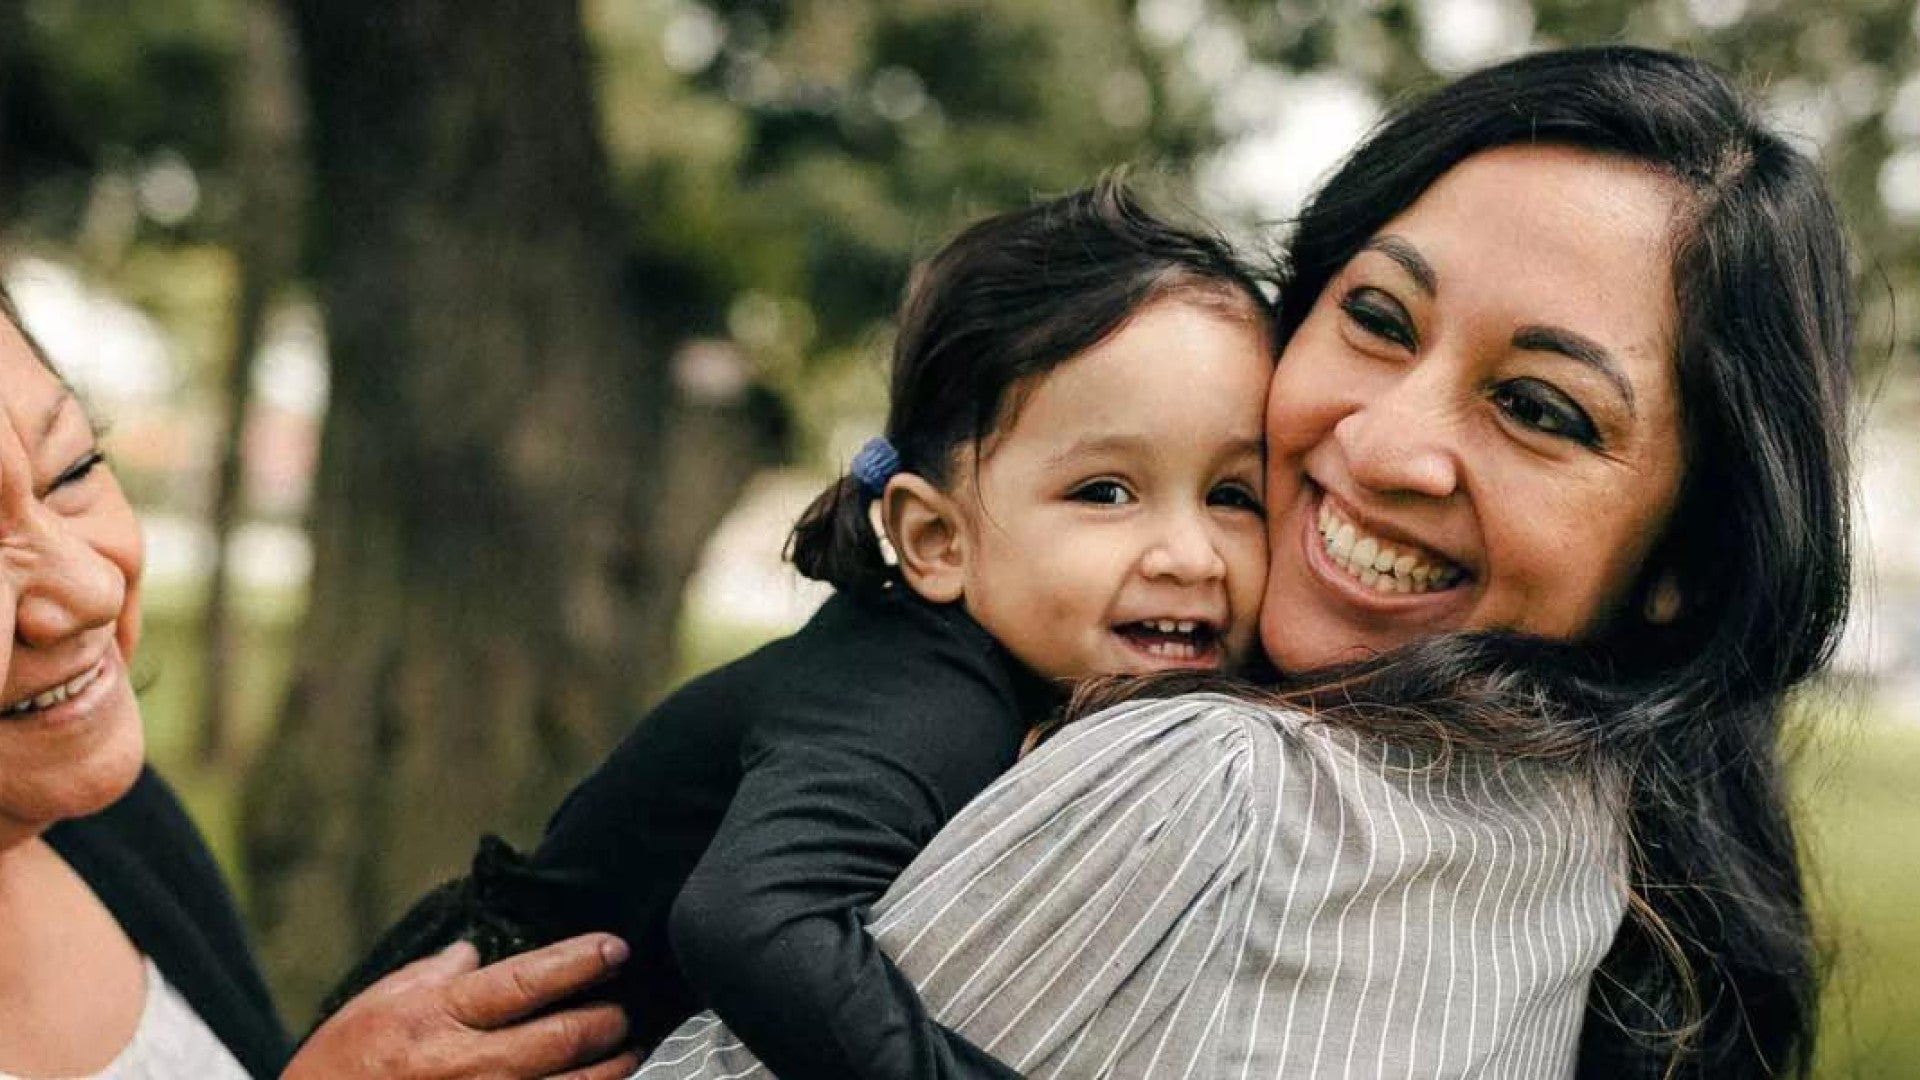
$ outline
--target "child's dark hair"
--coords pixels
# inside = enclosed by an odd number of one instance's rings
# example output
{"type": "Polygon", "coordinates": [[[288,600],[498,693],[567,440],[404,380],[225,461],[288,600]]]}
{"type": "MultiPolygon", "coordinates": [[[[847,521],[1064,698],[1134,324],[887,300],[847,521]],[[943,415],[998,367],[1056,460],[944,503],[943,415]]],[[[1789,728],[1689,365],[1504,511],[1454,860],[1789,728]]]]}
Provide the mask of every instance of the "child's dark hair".
{"type": "MultiPolygon", "coordinates": [[[[1110,174],[1088,189],[982,220],[963,231],[917,271],[899,315],[885,435],[900,455],[900,468],[944,487],[962,448],[982,443],[1015,415],[1032,382],[1107,338],[1148,303],[1175,292],[1244,312],[1246,317],[1270,325],[1273,312],[1259,274],[1216,234],[1176,226],[1146,209],[1119,176],[1110,174]]],[[[888,587],[897,573],[883,562],[866,512],[870,497],[853,477],[845,475],[816,498],[795,524],[789,554],[800,573],[848,592],[873,593],[888,587]]]]}

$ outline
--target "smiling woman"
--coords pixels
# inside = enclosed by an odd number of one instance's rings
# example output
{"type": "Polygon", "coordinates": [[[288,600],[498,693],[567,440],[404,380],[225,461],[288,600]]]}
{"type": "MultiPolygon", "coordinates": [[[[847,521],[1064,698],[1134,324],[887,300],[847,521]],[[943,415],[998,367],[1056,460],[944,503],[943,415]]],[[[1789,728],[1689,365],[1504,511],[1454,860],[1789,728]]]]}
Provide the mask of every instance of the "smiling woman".
{"type": "Polygon", "coordinates": [[[1301,551],[1298,559],[1276,559],[1266,593],[1264,638],[1274,662],[1292,672],[1357,659],[1435,634],[1467,627],[1577,640],[1613,617],[1667,523],[1681,478],[1681,432],[1672,350],[1673,288],[1666,243],[1683,193],[1678,183],[1640,164],[1570,147],[1491,149],[1448,171],[1341,268],[1289,341],[1269,395],[1269,496],[1273,539],[1301,551]]]}

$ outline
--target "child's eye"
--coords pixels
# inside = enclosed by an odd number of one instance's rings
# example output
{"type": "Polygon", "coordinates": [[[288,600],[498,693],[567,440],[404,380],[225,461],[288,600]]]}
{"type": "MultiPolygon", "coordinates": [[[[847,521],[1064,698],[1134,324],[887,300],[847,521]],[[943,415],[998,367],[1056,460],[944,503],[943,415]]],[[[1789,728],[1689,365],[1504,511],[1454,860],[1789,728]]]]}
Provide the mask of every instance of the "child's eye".
{"type": "Polygon", "coordinates": [[[1366,334],[1381,339],[1408,350],[1417,348],[1417,339],[1412,328],[1411,321],[1402,305],[1390,295],[1369,285],[1353,289],[1340,299],[1339,306],[1353,324],[1366,334]]]}
{"type": "Polygon", "coordinates": [[[1209,505],[1247,511],[1259,515],[1264,515],[1264,507],[1258,495],[1244,484],[1238,482],[1221,484],[1212,489],[1208,494],[1207,501],[1209,505]]]}
{"type": "Polygon", "coordinates": [[[1591,447],[1599,444],[1598,430],[1583,409],[1565,394],[1548,384],[1535,379],[1523,378],[1501,384],[1492,391],[1491,397],[1495,405],[1519,424],[1533,430],[1591,447]]]}
{"type": "Polygon", "coordinates": [[[1133,494],[1119,482],[1111,480],[1098,480],[1081,485],[1073,490],[1069,497],[1075,501],[1107,505],[1122,505],[1136,501],[1133,494]]]}

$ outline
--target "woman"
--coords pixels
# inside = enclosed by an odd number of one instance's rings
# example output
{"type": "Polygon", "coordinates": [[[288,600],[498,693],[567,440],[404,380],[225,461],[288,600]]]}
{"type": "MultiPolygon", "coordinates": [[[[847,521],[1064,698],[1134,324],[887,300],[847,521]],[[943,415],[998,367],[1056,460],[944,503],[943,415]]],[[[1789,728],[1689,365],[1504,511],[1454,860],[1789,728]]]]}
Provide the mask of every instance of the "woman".
{"type": "Polygon", "coordinates": [[[204,845],[164,783],[144,766],[140,713],[127,673],[140,631],[141,540],[137,521],[101,455],[85,412],[24,333],[14,310],[0,294],[0,610],[11,646],[0,672],[0,1077],[192,1077],[203,1080],[284,1075],[295,1078],[509,1076],[618,1077],[631,1067],[625,1057],[590,1066],[624,1038],[624,1021],[611,1007],[578,1009],[533,1021],[520,1019],[606,977],[624,957],[622,943],[604,934],[577,939],[479,971],[467,945],[407,968],[360,996],[311,1039],[289,1066],[287,1041],[247,950],[241,924],[204,845]]]}
{"type": "MultiPolygon", "coordinates": [[[[1785,695],[1826,661],[1846,607],[1845,402],[1851,319],[1843,234],[1815,167],[1758,124],[1723,78],[1703,64],[1646,49],[1610,48],[1539,54],[1468,76],[1391,117],[1329,181],[1300,219],[1279,323],[1284,349],[1268,399],[1268,499],[1272,565],[1261,632],[1283,693],[1138,702],[1070,727],[956,818],[876,910],[875,930],[942,1019],[1018,1068],[1040,1075],[1537,1075],[1745,1077],[1807,1071],[1816,989],[1809,921],[1781,790],[1778,733],[1785,695]],[[1615,878],[1603,899],[1590,888],[1593,867],[1615,878]]],[[[710,1021],[694,1021],[659,1049],[643,1076],[745,1075],[748,1058],[710,1021]]]]}

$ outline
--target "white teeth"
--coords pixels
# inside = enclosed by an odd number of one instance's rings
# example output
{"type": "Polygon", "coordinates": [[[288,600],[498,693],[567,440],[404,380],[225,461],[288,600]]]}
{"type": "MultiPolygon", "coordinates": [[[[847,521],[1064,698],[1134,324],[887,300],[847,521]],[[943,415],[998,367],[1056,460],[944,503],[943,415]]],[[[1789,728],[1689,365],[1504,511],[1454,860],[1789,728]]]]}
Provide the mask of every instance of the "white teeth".
{"type": "Polygon", "coordinates": [[[1368,536],[1362,538],[1354,545],[1351,555],[1352,564],[1357,568],[1363,571],[1372,567],[1375,558],[1379,550],[1379,542],[1373,538],[1368,536]]]}
{"type": "Polygon", "coordinates": [[[89,669],[65,683],[43,692],[0,711],[0,715],[17,715],[31,710],[44,709],[57,705],[82,692],[99,677],[103,664],[97,663],[89,669]]]}
{"type": "Polygon", "coordinates": [[[1198,650],[1193,644],[1173,642],[1155,642],[1145,645],[1145,651],[1156,657],[1173,660],[1192,660],[1198,656],[1198,650]]]}
{"type": "Polygon", "coordinates": [[[1192,620],[1180,620],[1177,625],[1177,632],[1184,634],[1192,634],[1196,628],[1196,622],[1192,620]]]}
{"type": "Polygon", "coordinates": [[[1423,563],[1414,553],[1400,551],[1360,532],[1352,523],[1342,520],[1324,501],[1319,508],[1319,530],[1331,560],[1367,587],[1382,593],[1422,593],[1449,588],[1465,575],[1458,566],[1434,566],[1423,563]]]}
{"type": "Polygon", "coordinates": [[[1356,531],[1352,525],[1347,523],[1341,523],[1335,531],[1329,547],[1329,551],[1337,561],[1344,562],[1350,556],[1355,544],[1356,531]]]}

